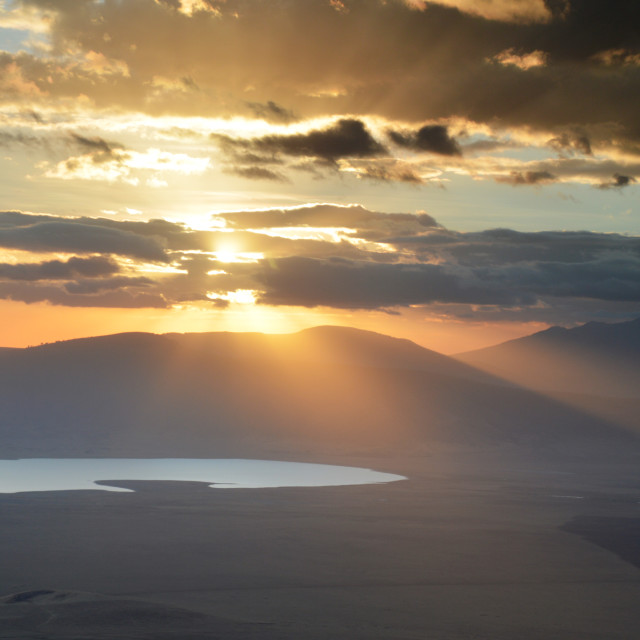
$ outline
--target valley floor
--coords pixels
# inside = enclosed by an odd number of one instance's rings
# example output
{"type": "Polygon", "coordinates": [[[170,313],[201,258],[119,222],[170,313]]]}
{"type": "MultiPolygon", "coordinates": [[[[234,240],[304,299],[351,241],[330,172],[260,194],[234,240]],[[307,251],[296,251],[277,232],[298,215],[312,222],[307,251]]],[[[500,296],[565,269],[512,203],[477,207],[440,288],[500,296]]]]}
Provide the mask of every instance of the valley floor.
{"type": "Polygon", "coordinates": [[[470,464],[461,459],[415,458],[326,460],[409,475],[409,481],[358,487],[216,491],[198,483],[120,483],[139,490],[130,494],[86,491],[0,495],[0,638],[57,640],[123,638],[180,640],[203,639],[341,639],[544,640],[630,639],[640,627],[640,536],[630,535],[640,524],[640,484],[633,466],[554,463],[544,467],[470,464]]]}

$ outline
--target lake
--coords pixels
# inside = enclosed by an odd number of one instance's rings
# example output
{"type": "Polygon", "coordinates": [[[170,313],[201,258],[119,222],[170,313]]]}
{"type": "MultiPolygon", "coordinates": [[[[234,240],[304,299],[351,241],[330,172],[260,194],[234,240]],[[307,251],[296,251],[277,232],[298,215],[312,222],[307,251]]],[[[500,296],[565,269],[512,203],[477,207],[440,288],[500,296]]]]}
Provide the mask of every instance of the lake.
{"type": "Polygon", "coordinates": [[[237,459],[192,459],[172,458],[150,459],[108,458],[92,459],[34,458],[32,459],[0,460],[0,493],[12,493],[36,491],[93,490],[130,492],[131,489],[94,484],[100,482],[132,480],[155,481],[179,481],[204,482],[217,489],[340,486],[392,482],[407,479],[403,476],[363,468],[309,463],[237,459]]]}

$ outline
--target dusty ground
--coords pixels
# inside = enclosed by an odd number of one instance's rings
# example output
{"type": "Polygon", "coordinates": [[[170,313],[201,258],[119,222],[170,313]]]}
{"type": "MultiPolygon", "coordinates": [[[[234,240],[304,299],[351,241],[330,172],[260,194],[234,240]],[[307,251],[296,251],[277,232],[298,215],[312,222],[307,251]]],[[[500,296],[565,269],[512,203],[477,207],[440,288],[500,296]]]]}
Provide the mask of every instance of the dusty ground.
{"type": "Polygon", "coordinates": [[[120,483],[139,490],[135,493],[71,492],[0,495],[0,638],[61,639],[151,638],[181,640],[218,638],[311,639],[574,640],[635,638],[640,625],[640,572],[633,560],[639,558],[640,484],[634,465],[555,462],[542,466],[488,464],[472,465],[462,459],[400,458],[326,460],[406,474],[410,480],[387,485],[302,489],[216,490],[189,483],[120,483]]]}

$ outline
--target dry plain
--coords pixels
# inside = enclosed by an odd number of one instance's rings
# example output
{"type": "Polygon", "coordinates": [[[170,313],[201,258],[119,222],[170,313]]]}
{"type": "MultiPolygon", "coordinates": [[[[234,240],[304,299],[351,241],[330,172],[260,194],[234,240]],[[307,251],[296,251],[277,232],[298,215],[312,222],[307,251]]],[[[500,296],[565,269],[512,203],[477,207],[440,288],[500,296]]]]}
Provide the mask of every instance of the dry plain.
{"type": "Polygon", "coordinates": [[[129,494],[87,491],[5,494],[0,496],[0,637],[63,640],[131,639],[344,638],[535,640],[629,639],[640,626],[640,545],[637,531],[640,520],[640,484],[636,478],[637,460],[599,462],[595,459],[547,460],[543,466],[531,460],[479,459],[474,454],[443,454],[346,459],[335,456],[326,462],[362,466],[408,475],[409,480],[383,485],[324,488],[217,490],[200,483],[120,482],[137,491],[129,494]]]}

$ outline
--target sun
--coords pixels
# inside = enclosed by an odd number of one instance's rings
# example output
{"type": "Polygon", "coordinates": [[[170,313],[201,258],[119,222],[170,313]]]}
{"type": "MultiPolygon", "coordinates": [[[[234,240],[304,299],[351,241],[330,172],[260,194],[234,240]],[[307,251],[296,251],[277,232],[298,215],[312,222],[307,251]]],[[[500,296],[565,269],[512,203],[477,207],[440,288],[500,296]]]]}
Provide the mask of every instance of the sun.
{"type": "Polygon", "coordinates": [[[237,290],[228,292],[226,295],[226,299],[227,299],[232,303],[247,305],[252,305],[256,304],[257,298],[257,291],[245,289],[237,289],[237,290]]]}
{"type": "Polygon", "coordinates": [[[227,263],[231,263],[238,262],[238,253],[231,249],[222,249],[215,252],[215,257],[218,262],[227,263]]]}

